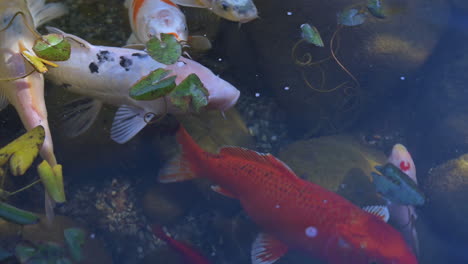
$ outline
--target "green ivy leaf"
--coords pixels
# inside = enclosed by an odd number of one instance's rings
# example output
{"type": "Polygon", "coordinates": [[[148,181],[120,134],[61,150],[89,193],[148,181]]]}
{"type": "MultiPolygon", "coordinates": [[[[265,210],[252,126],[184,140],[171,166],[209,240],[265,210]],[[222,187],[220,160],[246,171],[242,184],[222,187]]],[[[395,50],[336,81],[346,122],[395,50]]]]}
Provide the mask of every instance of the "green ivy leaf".
{"type": "Polygon", "coordinates": [[[155,37],[151,38],[146,44],[147,51],[150,56],[155,60],[159,62],[167,65],[174,64],[178,60],[182,53],[182,46],[177,40],[175,36],[171,34],[167,34],[161,33],[161,39],[155,37]]]}
{"type": "Polygon", "coordinates": [[[129,94],[133,99],[138,100],[153,100],[164,96],[170,93],[176,86],[175,82],[176,76],[172,76],[168,78],[164,79],[170,72],[161,68],[160,68],[155,70],[135,83],[130,90],[129,94]]]}
{"type": "Polygon", "coordinates": [[[386,15],[383,6],[382,1],[384,0],[368,0],[368,2],[367,7],[369,11],[374,17],[382,19],[386,18],[386,15]]]}
{"type": "Polygon", "coordinates": [[[309,24],[303,24],[300,26],[302,33],[302,38],[308,42],[316,46],[320,47],[324,47],[324,44],[319,32],[318,31],[316,27],[312,26],[309,24]]]}
{"type": "Polygon", "coordinates": [[[43,59],[53,61],[65,61],[69,59],[71,52],[71,46],[69,42],[65,39],[63,35],[57,34],[51,34],[45,35],[35,41],[33,48],[33,50],[37,56],[43,59]]]}
{"type": "Polygon", "coordinates": [[[196,74],[191,74],[181,82],[174,90],[169,96],[170,100],[172,104],[180,109],[184,112],[193,111],[200,112],[201,108],[208,104],[208,97],[209,93],[199,78],[196,74]]]}
{"type": "Polygon", "coordinates": [[[20,263],[25,263],[32,258],[36,256],[39,252],[36,248],[25,244],[18,244],[15,249],[15,254],[18,259],[19,259],[20,263]]]}
{"type": "Polygon", "coordinates": [[[39,216],[33,213],[23,210],[17,208],[6,203],[2,202],[0,202],[0,217],[1,217],[8,221],[23,225],[30,224],[34,224],[38,222],[39,220],[39,216]]]}
{"type": "Polygon", "coordinates": [[[70,253],[73,259],[74,260],[78,262],[81,261],[82,257],[82,247],[85,241],[85,235],[84,231],[78,228],[69,228],[64,230],[64,234],[66,242],[69,248],[70,253]]]}
{"type": "Polygon", "coordinates": [[[351,9],[347,9],[340,13],[338,13],[338,23],[347,26],[355,26],[360,25],[364,23],[366,19],[366,13],[364,13],[354,8],[349,8],[351,9]]]}

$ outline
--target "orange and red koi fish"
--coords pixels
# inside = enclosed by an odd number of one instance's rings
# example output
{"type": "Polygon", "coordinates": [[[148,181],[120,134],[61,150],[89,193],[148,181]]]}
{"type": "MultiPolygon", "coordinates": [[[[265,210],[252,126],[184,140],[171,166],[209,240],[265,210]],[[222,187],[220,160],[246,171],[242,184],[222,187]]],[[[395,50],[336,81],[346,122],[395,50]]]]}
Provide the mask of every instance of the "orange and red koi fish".
{"type": "Polygon", "coordinates": [[[211,262],[205,257],[199,253],[191,247],[185,243],[176,240],[167,235],[165,231],[161,227],[157,225],[153,225],[152,228],[153,233],[160,239],[167,243],[169,246],[175,250],[183,257],[184,263],[191,264],[211,264],[211,262]]]}
{"type": "Polygon", "coordinates": [[[302,251],[309,255],[326,261],[331,264],[347,263],[352,264],[372,263],[385,264],[417,264],[417,260],[399,232],[379,218],[374,206],[370,209],[374,214],[365,211],[340,196],[317,185],[301,179],[285,164],[270,154],[263,154],[237,147],[223,147],[218,154],[207,153],[197,145],[184,128],[180,127],[176,137],[182,149],[181,154],[162,171],[159,177],[159,182],[175,182],[204,176],[217,184],[212,190],[240,200],[242,207],[256,224],[264,230],[254,241],[251,253],[252,264],[272,264],[287,252],[289,248],[302,251]]]}

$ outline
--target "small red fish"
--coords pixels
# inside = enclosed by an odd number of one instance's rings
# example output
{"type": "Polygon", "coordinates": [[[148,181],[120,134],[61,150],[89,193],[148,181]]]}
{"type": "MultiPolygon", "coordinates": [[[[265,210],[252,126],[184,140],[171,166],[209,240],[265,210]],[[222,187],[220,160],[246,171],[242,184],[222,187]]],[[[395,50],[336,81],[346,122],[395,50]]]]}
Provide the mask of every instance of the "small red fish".
{"type": "Polygon", "coordinates": [[[159,238],[165,242],[172,248],[178,252],[184,258],[184,263],[191,264],[211,264],[211,262],[188,245],[185,243],[176,240],[168,236],[164,230],[158,225],[153,225],[152,228],[154,234],[159,238]]]}
{"type": "Polygon", "coordinates": [[[363,210],[340,196],[317,185],[301,179],[285,164],[270,154],[263,154],[237,147],[223,147],[218,154],[207,153],[197,145],[184,128],[181,126],[177,134],[177,139],[182,148],[182,154],[163,170],[159,178],[160,182],[175,182],[204,176],[217,184],[213,190],[228,196],[239,199],[244,211],[267,233],[261,233],[254,241],[251,254],[252,264],[270,264],[275,262],[291,248],[301,250],[313,257],[319,258],[333,264],[372,264],[418,264],[417,260],[399,232],[376,216],[363,210]]]}

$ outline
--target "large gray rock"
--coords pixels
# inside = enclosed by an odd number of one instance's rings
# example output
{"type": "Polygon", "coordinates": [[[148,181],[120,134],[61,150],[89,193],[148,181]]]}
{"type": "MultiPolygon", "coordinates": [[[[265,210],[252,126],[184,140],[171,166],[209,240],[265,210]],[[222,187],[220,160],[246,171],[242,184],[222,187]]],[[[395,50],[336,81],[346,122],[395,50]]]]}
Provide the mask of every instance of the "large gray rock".
{"type": "Polygon", "coordinates": [[[431,170],[423,184],[423,189],[427,196],[428,200],[424,211],[436,227],[439,232],[447,236],[468,240],[468,159],[468,153],[456,159],[450,160],[442,164],[431,170]]]}

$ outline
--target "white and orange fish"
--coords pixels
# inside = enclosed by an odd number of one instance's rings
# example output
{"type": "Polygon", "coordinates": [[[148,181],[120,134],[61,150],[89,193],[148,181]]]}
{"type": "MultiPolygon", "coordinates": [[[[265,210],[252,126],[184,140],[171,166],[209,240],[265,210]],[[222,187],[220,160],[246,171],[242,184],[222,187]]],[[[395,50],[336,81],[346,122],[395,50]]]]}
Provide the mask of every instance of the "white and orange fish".
{"type": "MultiPolygon", "coordinates": [[[[419,255],[419,242],[416,228],[415,223],[417,216],[414,206],[410,205],[401,205],[393,203],[390,203],[388,207],[391,215],[391,220],[397,227],[403,235],[408,244],[412,247],[414,252],[419,255]]],[[[416,168],[412,158],[410,154],[407,150],[402,144],[396,144],[393,148],[391,154],[388,159],[388,162],[398,167],[402,171],[408,175],[415,183],[417,183],[416,172],[416,168]]]]}
{"type": "Polygon", "coordinates": [[[175,4],[170,0],[126,0],[125,5],[128,8],[130,24],[133,32],[127,44],[146,43],[151,37],[159,37],[161,33],[170,34],[174,35],[178,41],[188,41],[188,31],[185,16],[176,4],[175,4]]]}
{"type": "Polygon", "coordinates": [[[177,85],[190,74],[195,73],[200,79],[209,92],[207,108],[224,111],[232,107],[238,100],[240,93],[235,87],[217,76],[209,69],[194,61],[182,57],[175,64],[167,65],[158,62],[153,59],[144,51],[132,49],[101,46],[95,46],[78,37],[63,32],[53,28],[48,28],[49,32],[59,33],[71,40],[72,52],[69,60],[57,63],[59,67],[49,70],[46,77],[70,91],[88,97],[77,102],[73,102],[67,114],[68,118],[66,122],[67,130],[70,136],[77,136],[89,128],[92,124],[104,103],[114,105],[119,107],[113,122],[111,133],[111,138],[119,143],[124,143],[132,138],[156,116],[166,113],[183,114],[178,108],[173,106],[164,98],[148,101],[139,101],[132,99],[129,95],[130,88],[139,80],[158,68],[163,68],[170,71],[169,75],[178,75],[175,81],[177,85]]]}
{"type": "Polygon", "coordinates": [[[206,8],[208,9],[217,15],[231,21],[245,23],[258,18],[258,14],[257,9],[255,5],[252,0],[171,0],[176,4],[183,6],[201,8],[206,8]]]}
{"type": "MultiPolygon", "coordinates": [[[[9,103],[13,105],[18,113],[25,128],[28,130],[40,125],[45,129],[45,139],[40,152],[41,156],[52,166],[58,165],[54,153],[52,139],[47,117],[47,112],[44,97],[44,79],[42,74],[35,71],[33,67],[23,58],[22,53],[24,50],[31,51],[38,34],[34,29],[46,22],[64,14],[68,11],[62,4],[54,3],[45,4],[44,0],[2,0],[0,3],[0,29],[0,61],[0,80],[0,110],[6,107],[9,103]]],[[[50,219],[53,213],[52,208],[52,202],[46,193],[46,213],[50,219]]]]}
{"type": "Polygon", "coordinates": [[[127,0],[125,4],[129,11],[129,19],[132,30],[132,34],[126,44],[144,44],[154,37],[158,37],[159,38],[162,33],[174,35],[178,41],[182,43],[186,43],[195,50],[204,51],[211,49],[211,43],[206,36],[189,36],[185,16],[176,4],[175,4],[169,0],[127,0]]]}

